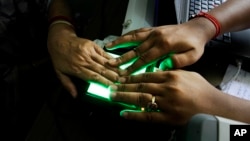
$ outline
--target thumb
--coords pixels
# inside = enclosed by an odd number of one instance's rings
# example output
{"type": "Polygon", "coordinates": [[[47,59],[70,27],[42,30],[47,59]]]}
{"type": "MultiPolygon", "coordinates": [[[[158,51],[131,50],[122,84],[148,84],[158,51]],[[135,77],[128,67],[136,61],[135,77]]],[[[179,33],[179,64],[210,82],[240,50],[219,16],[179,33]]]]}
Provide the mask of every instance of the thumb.
{"type": "Polygon", "coordinates": [[[201,57],[198,55],[194,55],[192,51],[188,51],[188,52],[177,54],[175,54],[171,57],[173,62],[173,67],[176,68],[180,68],[188,66],[193,64],[201,57]]]}
{"type": "Polygon", "coordinates": [[[62,72],[57,72],[58,77],[60,80],[62,84],[65,88],[73,97],[74,98],[78,97],[77,96],[77,92],[76,87],[69,77],[67,75],[60,73],[62,72]]]}

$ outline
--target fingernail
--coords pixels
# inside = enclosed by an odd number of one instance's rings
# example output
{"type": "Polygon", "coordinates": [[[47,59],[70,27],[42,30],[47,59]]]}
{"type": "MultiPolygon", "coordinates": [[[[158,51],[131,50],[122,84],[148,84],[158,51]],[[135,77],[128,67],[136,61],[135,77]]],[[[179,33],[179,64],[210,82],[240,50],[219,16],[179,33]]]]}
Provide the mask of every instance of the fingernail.
{"type": "Polygon", "coordinates": [[[113,92],[117,90],[119,88],[115,85],[110,85],[109,88],[110,91],[113,92]]]}
{"type": "Polygon", "coordinates": [[[119,70],[119,75],[123,76],[127,74],[127,70],[119,70]]]}
{"type": "Polygon", "coordinates": [[[115,64],[116,63],[116,59],[111,59],[107,62],[110,64],[115,64]]]}
{"type": "Polygon", "coordinates": [[[118,82],[121,83],[125,83],[126,82],[126,78],[124,77],[120,77],[119,79],[118,77],[118,82]]]}
{"type": "Polygon", "coordinates": [[[111,92],[110,94],[110,98],[111,100],[115,99],[116,95],[116,93],[115,92],[111,92]]]}
{"type": "Polygon", "coordinates": [[[70,92],[73,98],[76,98],[77,96],[77,92],[73,91],[70,92]]]}

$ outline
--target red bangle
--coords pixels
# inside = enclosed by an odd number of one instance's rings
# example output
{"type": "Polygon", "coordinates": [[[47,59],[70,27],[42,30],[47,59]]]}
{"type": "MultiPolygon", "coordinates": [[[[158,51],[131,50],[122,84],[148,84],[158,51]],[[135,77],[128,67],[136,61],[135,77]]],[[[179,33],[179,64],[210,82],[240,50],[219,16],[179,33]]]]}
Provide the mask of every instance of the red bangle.
{"type": "Polygon", "coordinates": [[[198,17],[202,17],[206,18],[210,21],[212,22],[216,29],[216,34],[215,32],[214,38],[215,38],[220,34],[221,26],[219,22],[216,18],[209,14],[201,11],[201,12],[195,15],[191,16],[190,20],[191,19],[198,17]]]}
{"type": "Polygon", "coordinates": [[[54,22],[59,20],[63,20],[68,22],[73,25],[74,28],[75,26],[75,25],[72,19],[69,17],[59,15],[54,17],[53,17],[48,20],[48,24],[49,26],[54,22]]]}

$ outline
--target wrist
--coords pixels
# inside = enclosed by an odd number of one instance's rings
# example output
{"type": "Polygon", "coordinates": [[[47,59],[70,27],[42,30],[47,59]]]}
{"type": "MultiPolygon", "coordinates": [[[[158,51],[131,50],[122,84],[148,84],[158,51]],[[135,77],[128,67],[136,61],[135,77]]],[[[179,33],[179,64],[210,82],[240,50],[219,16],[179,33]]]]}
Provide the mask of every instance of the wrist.
{"type": "Polygon", "coordinates": [[[213,37],[211,38],[215,38],[220,34],[221,30],[221,26],[220,23],[216,18],[209,14],[205,12],[202,12],[201,10],[201,12],[197,14],[192,16],[190,19],[191,20],[196,18],[203,19],[203,24],[204,24],[203,26],[205,30],[207,27],[208,31],[213,32],[214,32],[213,37]]]}
{"type": "Polygon", "coordinates": [[[75,25],[73,21],[70,17],[58,15],[59,16],[55,16],[49,19],[48,21],[48,25],[49,29],[54,26],[59,24],[63,24],[68,26],[72,28],[74,31],[75,29],[75,25]]]}
{"type": "Polygon", "coordinates": [[[187,29],[191,34],[191,35],[203,44],[205,45],[206,43],[212,39],[215,33],[215,30],[213,26],[209,21],[204,18],[196,18],[194,19],[189,21],[185,23],[183,23],[184,27],[185,25],[187,29]]]}
{"type": "Polygon", "coordinates": [[[208,20],[206,18],[200,17],[196,17],[198,18],[193,19],[186,23],[189,25],[189,28],[193,29],[192,32],[195,35],[199,38],[199,40],[206,42],[207,42],[214,38],[216,31],[213,24],[208,20]]]}
{"type": "Polygon", "coordinates": [[[65,38],[73,37],[77,37],[75,30],[71,27],[66,24],[55,24],[52,26],[50,26],[48,34],[49,38],[52,38],[57,40],[61,40],[65,38]]]}

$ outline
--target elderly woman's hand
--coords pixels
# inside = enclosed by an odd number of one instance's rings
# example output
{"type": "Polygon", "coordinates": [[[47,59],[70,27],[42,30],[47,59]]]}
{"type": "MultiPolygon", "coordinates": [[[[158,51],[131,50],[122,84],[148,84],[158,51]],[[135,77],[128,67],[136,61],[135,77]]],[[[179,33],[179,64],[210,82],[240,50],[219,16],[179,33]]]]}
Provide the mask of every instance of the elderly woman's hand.
{"type": "Polygon", "coordinates": [[[117,68],[113,67],[113,69],[110,65],[106,65],[109,59],[113,58],[109,55],[101,48],[96,44],[90,40],[77,37],[73,29],[66,25],[62,24],[58,24],[50,28],[48,36],[48,48],[55,70],[58,76],[62,83],[69,92],[75,97],[77,93],[75,86],[72,82],[69,76],[74,76],[87,81],[92,81],[101,83],[105,85],[109,85],[118,80],[117,68]]]}

